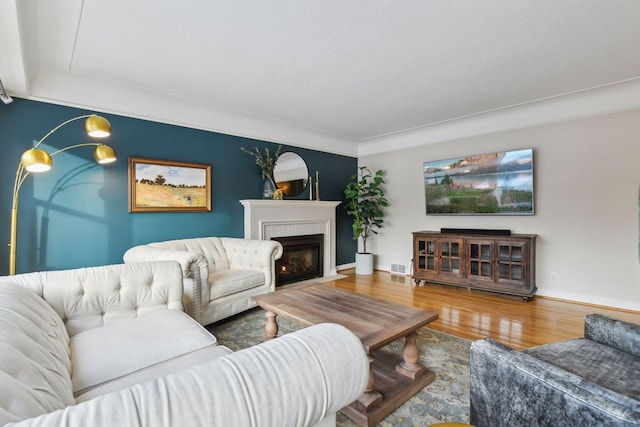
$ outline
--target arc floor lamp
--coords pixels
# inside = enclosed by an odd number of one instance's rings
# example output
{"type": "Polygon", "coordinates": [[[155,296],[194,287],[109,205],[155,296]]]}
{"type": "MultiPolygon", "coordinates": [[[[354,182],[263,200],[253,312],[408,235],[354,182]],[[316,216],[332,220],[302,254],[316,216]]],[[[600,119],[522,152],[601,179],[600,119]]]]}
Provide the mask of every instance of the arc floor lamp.
{"type": "Polygon", "coordinates": [[[111,126],[108,120],[95,114],[74,117],[60,124],[50,131],[31,148],[23,153],[16,172],[12,200],[10,241],[9,274],[14,276],[15,272],[18,206],[19,191],[26,178],[32,173],[38,173],[45,172],[51,169],[53,162],[52,157],[62,152],[81,147],[90,146],[95,146],[94,157],[99,164],[106,164],[116,161],[115,151],[109,146],[99,143],[82,143],[69,146],[50,153],[38,148],[41,143],[63,126],[78,120],[85,119],[85,130],[89,136],[97,138],[105,138],[111,134],[111,126]]]}

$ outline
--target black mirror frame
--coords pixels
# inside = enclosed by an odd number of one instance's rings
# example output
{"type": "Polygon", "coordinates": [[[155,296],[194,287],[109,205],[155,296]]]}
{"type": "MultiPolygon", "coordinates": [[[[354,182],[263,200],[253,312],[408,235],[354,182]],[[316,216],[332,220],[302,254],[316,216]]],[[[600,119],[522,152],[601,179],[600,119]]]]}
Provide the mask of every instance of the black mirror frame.
{"type": "Polygon", "coordinates": [[[307,163],[299,154],[292,151],[287,151],[280,154],[274,166],[273,178],[277,188],[281,190],[284,195],[289,196],[295,196],[300,194],[305,191],[305,190],[309,184],[309,171],[307,163]],[[299,176],[302,174],[297,174],[294,176],[289,176],[279,182],[276,176],[278,169],[278,163],[282,161],[287,161],[287,157],[291,157],[290,162],[296,161],[297,162],[301,162],[294,168],[288,168],[292,170],[299,169],[302,171],[302,165],[304,165],[304,176],[299,176]]]}

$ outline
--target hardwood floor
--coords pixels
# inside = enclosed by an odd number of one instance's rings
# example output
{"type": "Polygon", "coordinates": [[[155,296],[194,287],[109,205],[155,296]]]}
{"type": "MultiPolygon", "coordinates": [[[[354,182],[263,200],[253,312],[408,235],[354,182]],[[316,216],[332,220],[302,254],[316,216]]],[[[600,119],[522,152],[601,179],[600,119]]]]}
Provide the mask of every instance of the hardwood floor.
{"type": "Polygon", "coordinates": [[[428,327],[453,335],[473,340],[486,337],[490,337],[518,350],[534,346],[583,336],[584,316],[590,313],[599,313],[640,324],[640,312],[621,310],[598,306],[568,302],[537,296],[527,302],[523,302],[520,298],[443,285],[429,284],[416,287],[409,276],[395,276],[387,272],[377,271],[371,276],[355,275],[354,269],[339,271],[348,277],[327,282],[336,287],[438,313],[439,319],[431,323],[428,327]]]}

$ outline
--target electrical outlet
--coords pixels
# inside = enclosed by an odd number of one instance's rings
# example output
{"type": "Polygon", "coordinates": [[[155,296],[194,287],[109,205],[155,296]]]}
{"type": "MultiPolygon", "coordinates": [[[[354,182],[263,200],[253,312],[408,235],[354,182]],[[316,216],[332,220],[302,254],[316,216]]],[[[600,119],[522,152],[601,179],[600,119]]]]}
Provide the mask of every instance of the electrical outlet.
{"type": "Polygon", "coordinates": [[[556,282],[557,280],[557,273],[555,272],[551,272],[550,275],[550,281],[552,282],[556,282]]]}

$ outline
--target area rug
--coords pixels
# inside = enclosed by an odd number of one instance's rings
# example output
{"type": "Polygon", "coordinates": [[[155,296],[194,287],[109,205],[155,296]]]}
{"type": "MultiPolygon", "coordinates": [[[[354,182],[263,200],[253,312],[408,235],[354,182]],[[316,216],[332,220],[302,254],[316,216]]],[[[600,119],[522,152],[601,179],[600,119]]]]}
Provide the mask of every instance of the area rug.
{"type": "MultiPolygon", "coordinates": [[[[418,330],[418,344],[421,351],[420,363],[436,373],[436,378],[433,382],[411,398],[377,425],[383,427],[392,427],[427,426],[440,422],[448,422],[469,423],[469,352],[471,341],[459,338],[424,327],[418,330]]],[[[211,325],[207,328],[216,336],[220,344],[224,345],[235,351],[255,345],[265,340],[264,331],[265,318],[263,309],[256,308],[240,315],[235,316],[225,321],[211,325]]],[[[300,329],[301,325],[280,316],[278,320],[281,335],[300,329]]],[[[338,413],[337,425],[343,427],[356,425],[342,413],[338,413]]],[[[399,340],[386,347],[400,356],[404,340],[399,340]]]]}

